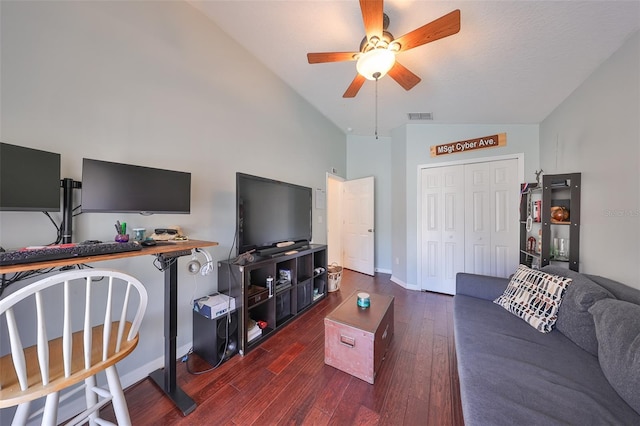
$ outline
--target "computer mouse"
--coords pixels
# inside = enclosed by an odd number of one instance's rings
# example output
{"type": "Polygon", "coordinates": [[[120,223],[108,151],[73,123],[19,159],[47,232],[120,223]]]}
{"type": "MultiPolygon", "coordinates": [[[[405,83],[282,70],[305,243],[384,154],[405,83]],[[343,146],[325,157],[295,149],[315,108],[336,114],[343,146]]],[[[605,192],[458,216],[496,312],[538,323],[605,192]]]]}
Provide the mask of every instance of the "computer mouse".
{"type": "Polygon", "coordinates": [[[157,245],[156,241],[152,239],[146,239],[141,242],[142,247],[143,246],[153,246],[157,245]]]}

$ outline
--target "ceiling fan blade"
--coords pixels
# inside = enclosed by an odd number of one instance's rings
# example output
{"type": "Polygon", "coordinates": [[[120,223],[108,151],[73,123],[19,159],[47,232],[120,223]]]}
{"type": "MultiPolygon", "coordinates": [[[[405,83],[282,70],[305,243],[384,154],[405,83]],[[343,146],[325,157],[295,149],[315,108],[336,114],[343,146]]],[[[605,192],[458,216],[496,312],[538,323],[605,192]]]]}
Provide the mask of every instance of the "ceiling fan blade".
{"type": "Polygon", "coordinates": [[[352,81],[350,85],[343,95],[343,98],[351,98],[355,97],[362,86],[366,80],[364,76],[357,74],[353,81],[352,81]]]}
{"type": "Polygon", "coordinates": [[[373,36],[382,37],[383,29],[383,0],[360,0],[360,4],[364,26],[367,39],[369,39],[373,36]]]}
{"type": "Polygon", "coordinates": [[[404,51],[457,33],[460,31],[460,10],[457,9],[429,23],[406,34],[394,40],[400,43],[401,47],[400,51],[404,51]]]}
{"type": "Polygon", "coordinates": [[[417,84],[422,80],[418,76],[396,61],[395,64],[388,73],[389,77],[390,76],[407,91],[413,88],[417,84]]]}
{"type": "Polygon", "coordinates": [[[355,60],[355,56],[357,56],[360,52],[327,52],[323,53],[308,53],[307,55],[309,64],[321,63],[334,62],[347,61],[351,61],[355,60]]]}

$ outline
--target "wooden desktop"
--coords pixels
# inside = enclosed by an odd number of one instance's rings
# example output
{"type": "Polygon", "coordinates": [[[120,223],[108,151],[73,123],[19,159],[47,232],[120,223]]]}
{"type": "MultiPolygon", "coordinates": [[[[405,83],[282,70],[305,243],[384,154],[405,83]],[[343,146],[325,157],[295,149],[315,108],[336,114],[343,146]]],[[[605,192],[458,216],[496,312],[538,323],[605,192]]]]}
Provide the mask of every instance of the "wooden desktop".
{"type": "Polygon", "coordinates": [[[191,254],[190,250],[218,245],[217,242],[194,240],[187,240],[168,245],[144,246],[142,250],[136,251],[73,258],[8,266],[0,266],[0,275],[43,269],[55,268],[78,264],[89,263],[148,255],[157,256],[163,266],[165,278],[164,292],[165,313],[164,320],[165,352],[164,367],[153,372],[149,376],[177,406],[185,416],[195,410],[196,402],[177,386],[176,375],[177,303],[177,263],[175,258],[191,254]]]}
{"type": "Polygon", "coordinates": [[[173,253],[185,250],[214,246],[219,244],[214,242],[195,240],[186,240],[169,245],[143,246],[142,250],[92,256],[78,257],[57,260],[6,266],[0,266],[0,274],[7,274],[26,271],[30,271],[38,269],[47,269],[79,264],[133,257],[147,255],[159,255],[169,253],[173,253]]]}

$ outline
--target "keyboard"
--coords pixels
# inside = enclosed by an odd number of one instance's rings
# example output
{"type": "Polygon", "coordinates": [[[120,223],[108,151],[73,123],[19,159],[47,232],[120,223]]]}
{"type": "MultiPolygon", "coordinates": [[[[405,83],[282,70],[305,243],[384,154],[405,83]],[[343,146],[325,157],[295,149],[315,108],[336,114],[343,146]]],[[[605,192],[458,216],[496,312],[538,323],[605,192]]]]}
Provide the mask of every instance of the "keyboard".
{"type": "Polygon", "coordinates": [[[127,242],[123,243],[113,242],[105,243],[79,244],[74,243],[39,247],[29,247],[13,251],[0,252],[0,266],[16,265],[21,264],[74,258],[75,257],[81,257],[101,255],[142,250],[142,247],[136,242],[127,242]]]}

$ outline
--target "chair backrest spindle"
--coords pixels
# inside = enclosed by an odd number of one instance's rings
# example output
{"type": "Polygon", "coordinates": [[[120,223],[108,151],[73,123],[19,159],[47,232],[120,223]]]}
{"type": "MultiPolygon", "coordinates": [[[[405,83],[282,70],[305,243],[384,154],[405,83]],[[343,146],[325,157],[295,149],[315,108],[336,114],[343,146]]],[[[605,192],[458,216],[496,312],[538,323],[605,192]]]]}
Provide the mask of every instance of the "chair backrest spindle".
{"type": "MultiPolygon", "coordinates": [[[[125,323],[124,318],[125,320],[127,312],[126,308],[129,303],[129,298],[132,286],[131,282],[128,282],[124,300],[123,307],[121,314],[117,335],[116,346],[115,351],[119,352],[123,336],[125,323]]],[[[128,337],[127,335],[127,340],[131,340],[132,337],[130,333],[128,337]]],[[[130,329],[133,330],[135,325],[130,329]]]]}
{"type": "Polygon", "coordinates": [[[6,317],[11,349],[11,354],[13,358],[14,366],[21,390],[25,391],[28,387],[26,364],[23,347],[18,330],[13,309],[9,308],[6,312],[6,317]]]}
{"type": "Polygon", "coordinates": [[[108,291],[106,303],[103,333],[103,346],[102,361],[106,360],[108,357],[109,341],[111,333],[111,319],[113,288],[113,277],[109,277],[108,291]]]}
{"type": "Polygon", "coordinates": [[[92,341],[91,312],[92,277],[90,276],[86,278],[85,295],[85,309],[83,342],[85,367],[87,369],[91,367],[92,341]]]}
{"type": "Polygon", "coordinates": [[[72,346],[72,334],[70,308],[70,284],[68,280],[64,281],[63,294],[63,359],[64,373],[65,377],[69,377],[71,374],[72,346]]]}
{"type": "Polygon", "coordinates": [[[37,324],[37,349],[41,378],[43,385],[47,385],[49,382],[49,350],[48,339],[46,329],[45,318],[42,297],[42,293],[39,291],[35,293],[37,324]]]}

